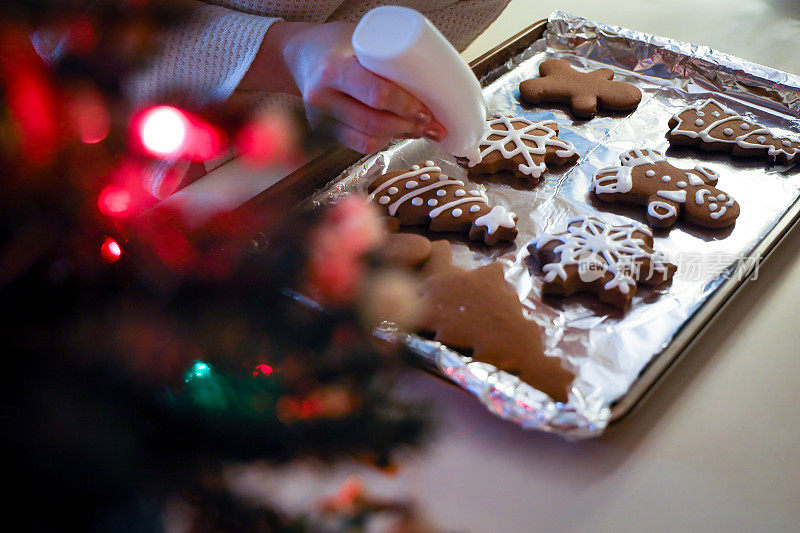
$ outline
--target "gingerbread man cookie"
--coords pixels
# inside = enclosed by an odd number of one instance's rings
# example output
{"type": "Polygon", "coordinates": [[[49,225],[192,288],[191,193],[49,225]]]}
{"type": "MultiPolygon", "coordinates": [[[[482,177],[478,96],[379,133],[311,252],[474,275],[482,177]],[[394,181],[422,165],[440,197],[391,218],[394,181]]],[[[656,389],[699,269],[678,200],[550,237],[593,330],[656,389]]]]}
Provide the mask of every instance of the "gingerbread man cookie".
{"type": "Polygon", "coordinates": [[[557,137],[559,130],[555,122],[542,123],[534,122],[522,117],[513,117],[501,116],[487,122],[487,127],[483,138],[479,144],[479,154],[469,160],[468,165],[470,172],[478,174],[493,173],[503,170],[509,170],[519,177],[527,177],[537,184],[541,179],[542,175],[547,169],[547,164],[556,164],[560,165],[576,161],[578,156],[574,145],[557,137]]]}
{"type": "Polygon", "coordinates": [[[656,150],[637,150],[619,155],[622,166],[601,169],[596,173],[591,186],[592,192],[600,199],[607,202],[623,201],[647,206],[647,218],[651,227],[666,228],[673,226],[682,212],[685,219],[697,225],[709,228],[721,228],[733,225],[740,212],[739,204],[726,193],[715,187],[719,175],[712,170],[699,165],[690,170],[677,168],[667,162],[663,153],[656,150]]]}
{"type": "Polygon", "coordinates": [[[575,375],[562,367],[559,358],[546,356],[543,351],[541,327],[523,316],[521,303],[515,290],[505,279],[502,264],[494,263],[471,270],[466,270],[453,265],[451,248],[447,241],[437,241],[432,244],[431,257],[423,270],[422,292],[428,308],[420,327],[422,331],[435,333],[435,340],[454,348],[472,350],[472,356],[475,360],[491,364],[498,368],[517,375],[520,379],[548,395],[555,400],[565,402],[567,398],[567,389],[575,375]]]}
{"type": "Polygon", "coordinates": [[[652,234],[647,228],[630,225],[612,225],[592,217],[580,217],[569,221],[566,231],[553,235],[544,235],[533,241],[529,247],[530,252],[541,262],[544,275],[543,293],[568,296],[576,292],[586,291],[596,294],[602,302],[608,303],[624,310],[628,307],[637,291],[637,283],[657,285],[672,278],[677,268],[654,251],[652,234]]]}
{"type": "Polygon", "coordinates": [[[712,151],[729,151],[738,156],[767,156],[771,162],[786,163],[795,163],[800,157],[800,140],[780,136],[763,126],[737,114],[713,99],[709,99],[682,109],[670,119],[668,139],[673,144],[698,146],[702,149],[712,151]]]}
{"type": "Polygon", "coordinates": [[[564,59],[549,59],[540,64],[540,77],[523,81],[519,87],[521,99],[532,104],[538,104],[544,102],[555,102],[569,104],[576,115],[581,118],[590,118],[596,116],[598,106],[610,111],[625,111],[635,109],[641,101],[642,93],[638,88],[629,83],[612,81],[614,74],[611,69],[605,68],[583,73],[576,70],[564,59]]]}
{"type": "Polygon", "coordinates": [[[449,177],[432,161],[427,161],[422,165],[414,165],[407,170],[391,172],[379,177],[368,186],[369,199],[376,204],[388,215],[397,219],[401,225],[427,225],[431,231],[469,231],[470,239],[483,239],[488,246],[504,240],[512,243],[517,234],[516,215],[501,206],[489,207],[487,198],[478,190],[466,190],[463,182],[449,177]]]}

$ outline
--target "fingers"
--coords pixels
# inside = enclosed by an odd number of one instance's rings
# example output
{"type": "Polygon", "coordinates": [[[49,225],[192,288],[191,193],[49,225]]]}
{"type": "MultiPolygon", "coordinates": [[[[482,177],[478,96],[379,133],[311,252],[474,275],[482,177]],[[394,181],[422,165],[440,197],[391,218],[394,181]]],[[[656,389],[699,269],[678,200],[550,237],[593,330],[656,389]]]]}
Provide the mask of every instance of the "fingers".
{"type": "Polygon", "coordinates": [[[310,125],[315,129],[328,131],[333,136],[346,146],[361,153],[366,154],[377,151],[385,147],[391,140],[391,136],[374,136],[363,132],[347,124],[334,119],[329,114],[313,108],[306,107],[307,115],[310,125]]]}
{"type": "Polygon", "coordinates": [[[372,137],[397,137],[401,136],[420,137],[425,134],[425,126],[404,119],[387,111],[377,110],[367,106],[348,95],[341,93],[332,93],[328,100],[328,113],[339,122],[346,124],[372,137]]]}
{"type": "Polygon", "coordinates": [[[375,152],[382,149],[390,142],[390,138],[373,137],[342,123],[335,124],[335,135],[340,142],[352,149],[363,154],[367,154],[375,152]]]}
{"type": "Polygon", "coordinates": [[[441,124],[434,120],[430,111],[415,97],[397,85],[363,68],[354,57],[339,70],[339,75],[331,82],[333,87],[373,109],[386,111],[419,126],[422,134],[434,140],[442,140],[446,134],[446,130],[441,124]]]}

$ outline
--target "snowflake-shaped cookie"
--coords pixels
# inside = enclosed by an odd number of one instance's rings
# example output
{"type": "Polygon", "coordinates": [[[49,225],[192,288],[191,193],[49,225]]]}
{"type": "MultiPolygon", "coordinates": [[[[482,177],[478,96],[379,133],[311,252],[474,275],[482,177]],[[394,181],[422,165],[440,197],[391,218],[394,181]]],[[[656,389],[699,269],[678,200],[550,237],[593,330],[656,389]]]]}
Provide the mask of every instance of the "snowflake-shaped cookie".
{"type": "Polygon", "coordinates": [[[576,161],[578,157],[575,147],[570,143],[557,137],[559,131],[556,123],[552,122],[544,123],[534,122],[522,117],[513,117],[501,116],[487,122],[486,130],[475,155],[469,159],[468,165],[473,173],[493,173],[503,170],[513,171],[518,177],[527,177],[538,183],[547,168],[547,164],[564,164],[576,161]]]}
{"type": "Polygon", "coordinates": [[[658,253],[654,251],[652,234],[647,228],[633,225],[612,225],[592,217],[580,217],[569,221],[566,231],[553,235],[545,235],[534,240],[529,248],[543,266],[544,280],[543,293],[568,296],[575,292],[586,291],[597,294],[600,300],[624,309],[628,307],[637,289],[637,283],[656,285],[671,279],[677,267],[668,262],[658,253]]]}

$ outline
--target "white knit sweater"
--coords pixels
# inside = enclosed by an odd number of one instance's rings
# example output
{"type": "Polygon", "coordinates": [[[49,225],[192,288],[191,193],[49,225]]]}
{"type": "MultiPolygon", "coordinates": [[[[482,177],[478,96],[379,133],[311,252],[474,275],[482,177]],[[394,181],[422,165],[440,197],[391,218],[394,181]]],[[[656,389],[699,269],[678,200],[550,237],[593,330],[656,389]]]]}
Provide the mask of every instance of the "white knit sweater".
{"type": "Polygon", "coordinates": [[[420,11],[430,19],[458,50],[464,50],[502,11],[510,0],[403,0],[395,1],[365,0],[217,0],[194,1],[194,8],[187,22],[164,37],[160,54],[145,69],[134,76],[128,85],[130,96],[137,101],[153,100],[164,94],[191,94],[196,98],[207,101],[220,101],[230,97],[251,64],[270,25],[277,20],[315,22],[345,21],[356,22],[369,10],[383,4],[403,5],[420,11]]]}

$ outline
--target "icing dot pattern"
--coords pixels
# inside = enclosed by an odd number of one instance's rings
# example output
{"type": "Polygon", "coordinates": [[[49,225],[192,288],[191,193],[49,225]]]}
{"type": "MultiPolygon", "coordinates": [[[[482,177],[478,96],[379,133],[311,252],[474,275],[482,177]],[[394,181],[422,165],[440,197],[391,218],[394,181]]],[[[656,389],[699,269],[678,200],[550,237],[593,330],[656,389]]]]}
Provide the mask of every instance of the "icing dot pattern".
{"type": "Polygon", "coordinates": [[[501,233],[497,227],[476,225],[476,222],[487,209],[488,201],[479,191],[473,190],[467,191],[462,181],[454,179],[442,173],[439,166],[427,165],[415,165],[407,171],[396,172],[376,179],[369,187],[369,200],[381,205],[388,216],[397,216],[402,224],[419,224],[421,213],[426,214],[433,231],[462,231],[469,228],[470,238],[482,238],[488,244],[493,244],[499,240],[512,240],[516,236],[515,215],[513,224],[501,233]],[[403,206],[414,206],[413,210],[402,210],[403,206]]]}
{"type": "Polygon", "coordinates": [[[781,136],[768,128],[738,114],[713,99],[709,99],[683,108],[674,115],[670,122],[671,129],[669,135],[671,140],[680,137],[691,139],[690,144],[708,144],[715,150],[731,150],[735,145],[744,150],[762,152],[772,161],[779,159],[783,162],[792,163],[800,158],[800,139],[795,140],[781,136]],[[714,118],[702,121],[696,117],[705,115],[706,112],[714,118]]]}

